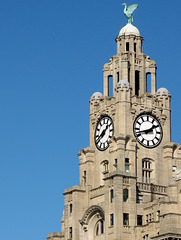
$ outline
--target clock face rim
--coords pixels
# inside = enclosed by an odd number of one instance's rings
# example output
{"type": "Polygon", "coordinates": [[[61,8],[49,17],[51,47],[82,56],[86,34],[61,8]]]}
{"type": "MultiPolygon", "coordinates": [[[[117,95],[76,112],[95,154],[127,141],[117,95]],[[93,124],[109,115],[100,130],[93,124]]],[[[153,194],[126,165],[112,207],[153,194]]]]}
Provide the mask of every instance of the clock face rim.
{"type": "MultiPolygon", "coordinates": [[[[139,143],[142,146],[149,149],[152,149],[156,147],[162,142],[163,136],[163,130],[161,125],[158,119],[157,118],[157,117],[150,113],[141,113],[143,114],[139,114],[134,121],[133,126],[133,132],[136,139],[139,143]],[[144,116],[153,118],[157,123],[159,125],[160,133],[159,141],[153,145],[149,145],[151,146],[145,144],[140,140],[135,132],[135,125],[138,120],[140,117],[144,117],[144,116]]],[[[142,138],[144,139],[143,136],[142,138]]]]}
{"type": "Polygon", "coordinates": [[[98,120],[96,126],[94,134],[94,141],[96,148],[100,151],[105,151],[109,146],[109,145],[108,141],[113,137],[114,133],[114,125],[113,121],[111,117],[107,115],[102,115],[98,120]],[[104,118],[107,118],[111,121],[110,126],[112,125],[112,135],[111,137],[109,133],[109,135],[106,141],[105,141],[107,144],[107,146],[103,148],[102,148],[98,146],[98,141],[96,144],[96,134],[97,128],[100,123],[104,118]]]}

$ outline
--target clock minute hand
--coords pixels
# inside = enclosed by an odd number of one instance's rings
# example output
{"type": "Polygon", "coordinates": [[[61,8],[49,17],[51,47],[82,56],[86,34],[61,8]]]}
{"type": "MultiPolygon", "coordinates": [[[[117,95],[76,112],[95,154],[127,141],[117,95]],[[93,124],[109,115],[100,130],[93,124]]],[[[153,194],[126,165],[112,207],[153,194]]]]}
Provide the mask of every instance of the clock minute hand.
{"type": "Polygon", "coordinates": [[[100,139],[104,137],[105,134],[107,129],[108,129],[108,125],[106,125],[106,128],[102,131],[100,135],[96,141],[96,143],[98,143],[100,139]]]}
{"type": "Polygon", "coordinates": [[[158,127],[158,125],[155,126],[154,124],[151,128],[139,131],[140,132],[136,132],[137,134],[146,133],[146,134],[152,131],[153,129],[158,127]]]}

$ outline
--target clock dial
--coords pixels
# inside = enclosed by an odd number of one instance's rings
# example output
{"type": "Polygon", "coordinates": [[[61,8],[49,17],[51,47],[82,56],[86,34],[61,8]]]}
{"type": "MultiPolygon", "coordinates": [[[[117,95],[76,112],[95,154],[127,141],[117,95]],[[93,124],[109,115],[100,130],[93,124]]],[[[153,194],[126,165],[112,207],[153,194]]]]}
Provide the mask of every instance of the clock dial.
{"type": "Polygon", "coordinates": [[[149,148],[153,148],[159,145],[162,139],[163,134],[162,129],[162,128],[159,122],[156,118],[149,114],[145,114],[138,116],[135,120],[133,127],[133,131],[136,138],[139,143],[145,147],[149,148]]]}
{"type": "Polygon", "coordinates": [[[109,141],[113,135],[114,132],[114,128],[112,119],[108,116],[104,116],[98,121],[95,132],[95,144],[98,149],[102,151],[106,150],[109,146],[109,141]]]}

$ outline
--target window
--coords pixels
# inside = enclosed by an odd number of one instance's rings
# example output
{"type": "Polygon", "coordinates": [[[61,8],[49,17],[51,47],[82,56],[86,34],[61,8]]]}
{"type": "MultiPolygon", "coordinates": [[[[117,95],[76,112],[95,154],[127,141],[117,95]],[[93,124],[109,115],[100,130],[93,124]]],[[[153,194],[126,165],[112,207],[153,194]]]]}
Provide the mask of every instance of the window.
{"type": "Polygon", "coordinates": [[[72,204],[70,204],[70,216],[72,216],[72,204]]]}
{"type": "Polygon", "coordinates": [[[110,191],[110,202],[112,203],[114,200],[114,190],[112,188],[110,191]]]}
{"type": "Polygon", "coordinates": [[[114,226],[114,214],[110,214],[110,226],[114,226]]]}
{"type": "Polygon", "coordinates": [[[69,230],[69,236],[71,240],[72,238],[72,227],[70,227],[69,230]]]}
{"type": "Polygon", "coordinates": [[[128,202],[128,189],[123,189],[123,202],[128,202]]]}
{"type": "Polygon", "coordinates": [[[86,186],[86,180],[87,182],[86,175],[86,171],[84,171],[84,177],[83,175],[84,181],[84,186],[86,186]]]}
{"type": "Polygon", "coordinates": [[[148,213],[146,216],[146,223],[147,225],[149,221],[148,220],[148,213]]]}
{"type": "Polygon", "coordinates": [[[144,236],[143,235],[143,240],[148,240],[148,234],[144,236]]]}
{"type": "Polygon", "coordinates": [[[136,52],[136,43],[134,43],[134,52],[136,52]]]}
{"type": "Polygon", "coordinates": [[[137,226],[142,226],[142,215],[137,215],[137,226]]]}
{"type": "Polygon", "coordinates": [[[111,97],[113,96],[113,76],[111,75],[109,76],[108,77],[108,87],[109,93],[108,91],[108,96],[111,97]]]}
{"type": "Polygon", "coordinates": [[[117,170],[117,159],[115,159],[114,166],[115,170],[117,170]]]}
{"type": "Polygon", "coordinates": [[[129,158],[125,158],[125,171],[128,172],[129,172],[129,158]]]}
{"type": "Polygon", "coordinates": [[[119,81],[119,72],[117,72],[117,84],[119,81]]]}
{"type": "Polygon", "coordinates": [[[140,85],[139,80],[140,82],[140,72],[139,71],[135,71],[135,95],[138,96],[139,96],[140,85]]]}
{"type": "Polygon", "coordinates": [[[146,73],[146,91],[150,93],[151,93],[151,73],[146,73]]]}
{"type": "Polygon", "coordinates": [[[104,232],[104,223],[102,219],[101,221],[101,234],[105,233],[104,232]]]}
{"type": "Polygon", "coordinates": [[[126,51],[129,51],[129,42],[126,42],[126,51]]]}
{"type": "Polygon", "coordinates": [[[95,230],[95,235],[98,236],[103,234],[104,232],[104,224],[103,220],[101,220],[97,222],[95,230]]]}
{"type": "Polygon", "coordinates": [[[128,226],[129,224],[129,214],[127,213],[123,213],[123,225],[128,226]]]}
{"type": "Polygon", "coordinates": [[[146,159],[142,160],[142,182],[145,183],[150,183],[151,181],[151,163],[149,159],[146,159]]]}

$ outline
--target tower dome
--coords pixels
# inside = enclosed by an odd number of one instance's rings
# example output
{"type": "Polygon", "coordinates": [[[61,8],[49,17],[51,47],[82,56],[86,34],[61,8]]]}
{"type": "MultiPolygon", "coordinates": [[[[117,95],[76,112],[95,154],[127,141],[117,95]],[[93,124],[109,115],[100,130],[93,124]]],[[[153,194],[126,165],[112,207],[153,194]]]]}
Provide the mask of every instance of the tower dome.
{"type": "Polygon", "coordinates": [[[125,88],[130,89],[131,88],[129,82],[126,80],[121,80],[117,83],[116,88],[116,90],[120,88],[125,88]]]}
{"type": "Polygon", "coordinates": [[[96,92],[91,96],[90,100],[92,100],[99,99],[103,97],[102,93],[98,92],[96,92]]]}
{"type": "Polygon", "coordinates": [[[169,91],[165,88],[159,88],[156,93],[156,96],[170,96],[170,95],[169,91]]]}
{"type": "Polygon", "coordinates": [[[129,23],[121,29],[119,33],[119,36],[126,35],[133,35],[140,36],[140,33],[138,29],[130,23],[129,23]]]}

